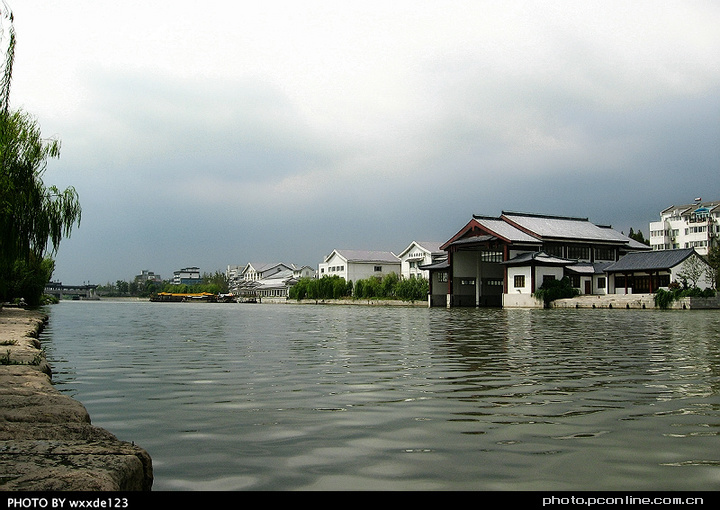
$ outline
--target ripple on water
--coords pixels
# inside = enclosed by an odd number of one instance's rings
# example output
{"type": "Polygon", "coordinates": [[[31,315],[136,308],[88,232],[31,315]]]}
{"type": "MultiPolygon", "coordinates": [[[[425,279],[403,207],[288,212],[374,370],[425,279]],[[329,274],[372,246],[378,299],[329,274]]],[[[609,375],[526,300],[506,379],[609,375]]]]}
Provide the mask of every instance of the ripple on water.
{"type": "Polygon", "coordinates": [[[63,302],[49,309],[50,323],[42,339],[55,370],[54,383],[87,406],[94,423],[146,448],[154,460],[155,490],[343,489],[597,490],[715,490],[720,468],[713,452],[720,427],[719,321],[706,313],[657,313],[653,311],[478,310],[377,307],[236,306],[183,304],[63,302]]]}

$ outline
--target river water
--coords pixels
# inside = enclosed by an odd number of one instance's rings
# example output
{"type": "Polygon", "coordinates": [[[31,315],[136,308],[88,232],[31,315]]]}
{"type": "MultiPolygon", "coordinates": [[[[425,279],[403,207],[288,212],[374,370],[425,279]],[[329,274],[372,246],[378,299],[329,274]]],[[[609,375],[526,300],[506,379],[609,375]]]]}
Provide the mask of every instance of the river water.
{"type": "Polygon", "coordinates": [[[48,306],[50,321],[42,337],[57,388],[86,405],[94,424],[146,449],[153,459],[156,490],[720,490],[720,311],[444,309],[389,307],[80,301],[48,306]]]}

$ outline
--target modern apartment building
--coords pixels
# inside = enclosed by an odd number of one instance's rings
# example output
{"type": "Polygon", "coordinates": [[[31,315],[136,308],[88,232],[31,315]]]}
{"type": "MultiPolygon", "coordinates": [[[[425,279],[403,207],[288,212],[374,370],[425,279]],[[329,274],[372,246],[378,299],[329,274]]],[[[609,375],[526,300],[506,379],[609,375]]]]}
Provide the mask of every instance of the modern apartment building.
{"type": "Polygon", "coordinates": [[[668,207],[660,213],[660,221],[650,223],[650,243],[653,250],[661,250],[694,248],[699,255],[707,255],[710,248],[720,240],[720,201],[704,202],[699,198],[692,204],[668,207]]]}
{"type": "Polygon", "coordinates": [[[201,283],[203,281],[198,267],[188,267],[174,272],[173,277],[173,285],[179,285],[184,284],[191,285],[201,283]]]}

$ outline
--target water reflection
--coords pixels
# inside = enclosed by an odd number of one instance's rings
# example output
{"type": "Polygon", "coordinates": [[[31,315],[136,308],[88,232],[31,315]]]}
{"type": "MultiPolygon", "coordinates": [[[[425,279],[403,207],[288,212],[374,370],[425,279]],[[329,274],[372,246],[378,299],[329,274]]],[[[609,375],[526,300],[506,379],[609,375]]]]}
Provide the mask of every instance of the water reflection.
{"type": "Polygon", "coordinates": [[[716,489],[719,477],[717,440],[720,412],[718,374],[720,323],[717,312],[663,312],[644,310],[502,310],[178,304],[80,302],[52,306],[50,326],[43,340],[56,373],[55,383],[87,406],[94,423],[145,447],[153,457],[157,490],[338,489],[526,489],[716,489]]]}

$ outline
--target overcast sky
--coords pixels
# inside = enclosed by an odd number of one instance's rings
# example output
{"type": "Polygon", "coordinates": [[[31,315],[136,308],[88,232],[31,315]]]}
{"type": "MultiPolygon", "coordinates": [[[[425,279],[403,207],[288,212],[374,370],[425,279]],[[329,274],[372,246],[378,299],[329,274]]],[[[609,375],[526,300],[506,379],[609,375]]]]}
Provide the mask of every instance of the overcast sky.
{"type": "Polygon", "coordinates": [[[49,162],[45,185],[76,186],[83,210],[82,223],[60,246],[54,278],[68,284],[130,280],[144,268],[170,278],[173,271],[193,265],[208,273],[253,261],[316,265],[335,248],[401,251],[413,241],[446,241],[476,214],[498,215],[504,210],[585,217],[628,233],[630,227],[649,236],[648,225],[669,205],[720,198],[720,1],[703,1],[438,1],[215,1],[6,0],[14,13],[17,44],[11,102],[36,116],[44,135],[62,139],[61,158],[49,162]]]}

